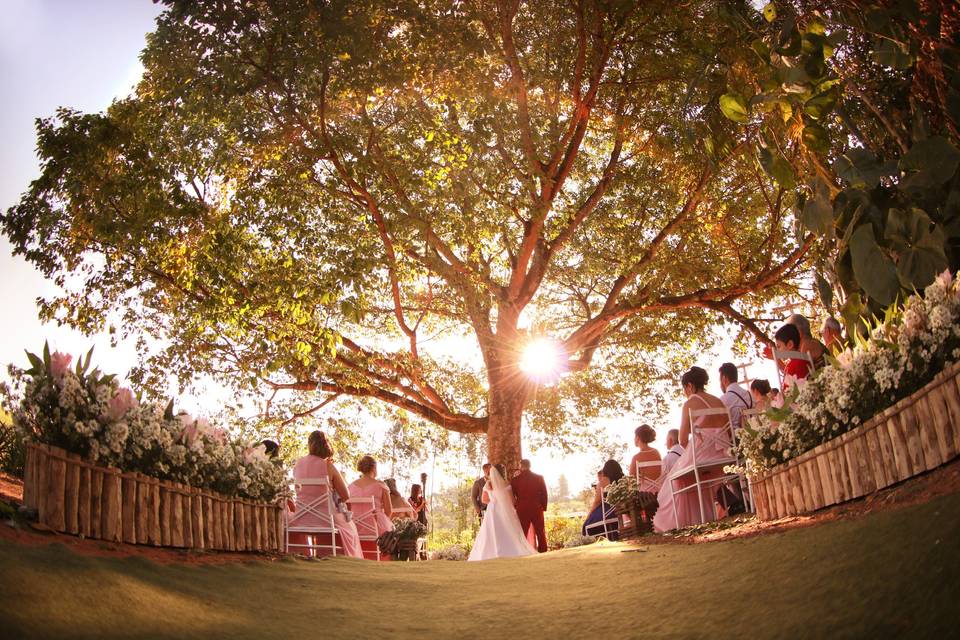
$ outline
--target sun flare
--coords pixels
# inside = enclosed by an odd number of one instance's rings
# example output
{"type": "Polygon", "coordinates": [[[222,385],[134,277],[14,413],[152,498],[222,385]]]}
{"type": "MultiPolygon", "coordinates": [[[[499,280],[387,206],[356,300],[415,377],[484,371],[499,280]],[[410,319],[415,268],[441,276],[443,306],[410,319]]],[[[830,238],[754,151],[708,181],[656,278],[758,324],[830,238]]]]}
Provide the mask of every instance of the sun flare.
{"type": "Polygon", "coordinates": [[[557,342],[547,338],[536,338],[527,344],[523,352],[520,363],[520,369],[529,377],[538,382],[553,382],[566,370],[566,360],[557,342]]]}

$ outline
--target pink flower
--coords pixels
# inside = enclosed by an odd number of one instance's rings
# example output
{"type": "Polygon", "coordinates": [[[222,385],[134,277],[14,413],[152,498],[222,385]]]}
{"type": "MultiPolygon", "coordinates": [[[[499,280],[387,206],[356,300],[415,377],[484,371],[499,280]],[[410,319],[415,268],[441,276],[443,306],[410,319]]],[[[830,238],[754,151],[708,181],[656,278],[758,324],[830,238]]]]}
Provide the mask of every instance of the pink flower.
{"type": "Polygon", "coordinates": [[[131,410],[138,406],[138,402],[135,396],[131,390],[127,388],[119,388],[108,404],[107,415],[111,420],[119,420],[131,410]]]}
{"type": "Polygon", "coordinates": [[[71,354],[66,354],[59,352],[54,352],[50,358],[50,371],[54,378],[61,381],[69,368],[72,358],[71,354]]]}
{"type": "Polygon", "coordinates": [[[180,439],[182,443],[190,446],[197,440],[198,432],[196,422],[189,414],[184,413],[177,416],[182,425],[182,429],[180,439]]]}
{"type": "Polygon", "coordinates": [[[213,439],[224,446],[227,442],[227,435],[225,430],[219,427],[214,428],[210,434],[213,439]]]}
{"type": "Polygon", "coordinates": [[[953,283],[953,276],[949,268],[937,276],[937,281],[942,284],[945,290],[949,290],[949,289],[953,283]]]}

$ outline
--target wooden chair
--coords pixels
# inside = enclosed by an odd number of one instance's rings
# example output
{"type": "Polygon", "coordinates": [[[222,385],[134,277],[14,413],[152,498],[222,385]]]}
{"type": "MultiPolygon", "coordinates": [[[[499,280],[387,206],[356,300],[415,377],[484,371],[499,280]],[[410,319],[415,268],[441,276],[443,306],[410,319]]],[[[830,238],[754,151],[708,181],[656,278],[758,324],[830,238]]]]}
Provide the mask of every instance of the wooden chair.
{"type": "MultiPolygon", "coordinates": [[[[691,436],[688,445],[692,450],[692,462],[682,468],[673,467],[668,479],[674,503],[675,525],[679,528],[679,511],[676,500],[678,495],[696,491],[701,525],[707,521],[703,506],[704,490],[709,490],[733,480],[740,481],[740,474],[729,474],[722,471],[725,466],[737,464],[736,458],[731,452],[716,459],[702,460],[704,447],[720,446],[726,449],[731,449],[735,446],[736,440],[729,413],[725,406],[716,408],[689,409],[689,418],[691,426],[691,436]],[[722,416],[726,418],[725,425],[721,427],[705,428],[695,426],[699,417],[722,416]],[[678,487],[676,483],[684,479],[693,481],[689,486],[678,487]],[[704,479],[703,474],[719,471],[721,475],[704,479]],[[698,461],[698,449],[702,458],[698,461]]],[[[717,515],[714,507],[713,514],[715,520],[717,515]]]]}
{"type": "Polygon", "coordinates": [[[335,511],[332,498],[330,485],[327,478],[300,479],[294,483],[296,489],[313,486],[320,488],[319,494],[312,498],[302,499],[295,496],[301,492],[296,492],[293,499],[294,507],[293,513],[286,511],[286,521],[284,531],[285,552],[290,553],[291,548],[305,549],[307,555],[317,555],[318,551],[329,550],[333,556],[337,556],[337,538],[338,534],[334,519],[335,511]],[[301,534],[306,536],[306,542],[291,543],[289,534],[301,534]],[[320,543],[321,536],[329,536],[330,544],[320,543]]]}
{"type": "Polygon", "coordinates": [[[353,521],[357,529],[364,557],[370,556],[377,561],[381,560],[381,554],[377,541],[381,534],[380,528],[376,514],[376,505],[373,497],[351,497],[347,502],[353,513],[353,521]],[[365,548],[363,543],[373,541],[373,550],[365,548]]]}

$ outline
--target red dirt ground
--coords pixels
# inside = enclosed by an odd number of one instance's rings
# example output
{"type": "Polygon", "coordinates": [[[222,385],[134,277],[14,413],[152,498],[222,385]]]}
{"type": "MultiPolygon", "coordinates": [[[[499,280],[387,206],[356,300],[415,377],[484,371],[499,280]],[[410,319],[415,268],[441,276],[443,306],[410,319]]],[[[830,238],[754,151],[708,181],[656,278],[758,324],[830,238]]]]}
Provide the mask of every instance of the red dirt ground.
{"type": "MultiPolygon", "coordinates": [[[[960,457],[952,462],[937,469],[860,499],[818,511],[812,514],[764,522],[751,518],[739,523],[732,519],[714,524],[715,530],[683,535],[648,535],[636,542],[642,545],[659,544],[692,544],[769,534],[800,527],[812,526],[829,521],[854,518],[873,512],[899,508],[929,501],[936,497],[960,491],[960,457]]],[[[275,561],[281,558],[281,554],[256,554],[177,550],[85,539],[72,535],[40,530],[31,525],[10,526],[0,520],[0,539],[26,545],[61,543],[81,554],[98,556],[125,557],[133,556],[147,558],[160,563],[217,564],[258,560],[275,561]]],[[[22,483],[19,479],[0,473],[0,501],[16,506],[22,501],[22,483]]]]}

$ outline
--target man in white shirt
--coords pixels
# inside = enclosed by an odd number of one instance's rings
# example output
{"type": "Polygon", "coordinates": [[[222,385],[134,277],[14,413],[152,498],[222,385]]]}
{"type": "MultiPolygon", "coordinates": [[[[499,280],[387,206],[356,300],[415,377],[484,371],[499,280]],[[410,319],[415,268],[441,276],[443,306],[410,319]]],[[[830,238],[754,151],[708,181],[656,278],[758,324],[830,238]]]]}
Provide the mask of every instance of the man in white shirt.
{"type": "Polygon", "coordinates": [[[672,429],[668,431],[666,438],[666,445],[668,450],[661,460],[662,472],[662,476],[666,476],[672,469],[684,451],[683,447],[679,443],[679,429],[672,429]]]}
{"type": "Polygon", "coordinates": [[[737,384],[738,376],[738,371],[735,365],[731,363],[723,363],[719,369],[720,386],[723,393],[720,398],[729,411],[734,429],[740,429],[742,417],[741,413],[745,409],[753,408],[753,401],[751,394],[737,384]]]}

